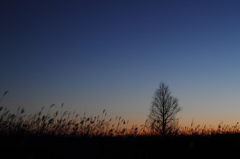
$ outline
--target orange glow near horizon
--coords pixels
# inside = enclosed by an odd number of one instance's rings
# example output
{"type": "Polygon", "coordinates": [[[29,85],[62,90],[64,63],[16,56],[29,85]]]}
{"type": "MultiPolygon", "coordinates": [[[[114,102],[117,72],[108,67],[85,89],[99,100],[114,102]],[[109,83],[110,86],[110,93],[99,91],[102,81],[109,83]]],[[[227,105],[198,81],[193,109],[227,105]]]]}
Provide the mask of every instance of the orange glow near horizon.
{"type": "MultiPolygon", "coordinates": [[[[39,135],[43,134],[56,135],[93,136],[108,136],[143,135],[157,135],[157,132],[151,131],[147,123],[139,125],[131,125],[124,119],[120,116],[113,118],[107,118],[107,112],[104,110],[101,116],[80,116],[78,119],[75,113],[71,119],[69,115],[67,116],[62,115],[61,117],[57,117],[57,113],[54,115],[43,115],[39,113],[31,117],[30,116],[26,117],[23,110],[18,116],[8,113],[7,109],[2,110],[3,122],[2,130],[1,131],[9,133],[15,133],[16,125],[20,125],[20,130],[25,130],[27,134],[35,134],[39,135]]],[[[177,135],[204,135],[223,134],[227,134],[240,133],[240,127],[237,123],[233,125],[229,125],[222,122],[215,126],[213,125],[209,126],[205,124],[203,125],[195,124],[193,120],[190,126],[183,126],[179,125],[172,130],[170,134],[177,135]]]]}

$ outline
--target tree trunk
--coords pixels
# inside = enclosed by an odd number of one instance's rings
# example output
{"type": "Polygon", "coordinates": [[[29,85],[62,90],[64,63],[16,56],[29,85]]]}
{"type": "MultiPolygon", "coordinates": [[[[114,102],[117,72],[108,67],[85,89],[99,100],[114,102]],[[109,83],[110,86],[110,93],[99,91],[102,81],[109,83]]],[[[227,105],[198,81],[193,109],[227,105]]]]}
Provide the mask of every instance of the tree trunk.
{"type": "Polygon", "coordinates": [[[166,129],[165,122],[166,124],[165,119],[165,101],[164,100],[166,99],[163,98],[163,104],[162,102],[163,106],[163,110],[162,119],[163,117],[162,124],[162,136],[165,136],[166,133],[165,130],[166,129]]]}

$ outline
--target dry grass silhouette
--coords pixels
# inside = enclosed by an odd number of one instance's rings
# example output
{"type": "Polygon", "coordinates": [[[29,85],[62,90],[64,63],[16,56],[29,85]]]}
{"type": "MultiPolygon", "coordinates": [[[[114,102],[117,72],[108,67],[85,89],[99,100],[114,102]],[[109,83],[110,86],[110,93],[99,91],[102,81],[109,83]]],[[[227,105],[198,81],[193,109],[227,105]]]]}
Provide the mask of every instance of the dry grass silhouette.
{"type": "MultiPolygon", "coordinates": [[[[25,109],[20,107],[18,108],[16,113],[12,113],[5,107],[0,107],[0,130],[1,134],[10,135],[38,135],[75,136],[127,136],[132,135],[136,136],[153,135],[159,135],[157,132],[151,131],[148,121],[143,124],[139,126],[133,125],[131,127],[127,124],[130,123],[124,119],[120,116],[113,118],[107,118],[107,111],[104,109],[101,115],[93,116],[87,116],[85,112],[82,116],[73,112],[73,113],[66,111],[59,114],[59,110],[51,114],[49,113],[54,104],[52,104],[48,109],[47,113],[43,114],[44,107],[37,113],[28,115],[25,113],[25,109]]],[[[240,133],[240,128],[237,121],[236,125],[231,126],[220,123],[216,128],[198,125],[194,127],[192,123],[190,127],[175,127],[168,135],[174,136],[183,135],[201,135],[203,136],[219,134],[231,134],[240,133]]]]}
{"type": "Polygon", "coordinates": [[[161,152],[163,157],[172,158],[212,158],[231,157],[232,151],[238,151],[240,140],[240,128],[238,124],[231,126],[220,123],[216,128],[191,124],[191,127],[177,127],[164,137],[151,130],[147,120],[143,125],[137,126],[128,126],[128,122],[120,116],[108,119],[106,110],[103,110],[101,114],[96,116],[89,116],[85,113],[82,115],[65,111],[61,113],[58,111],[51,113],[51,109],[56,105],[51,105],[47,110],[46,114],[43,113],[44,107],[36,114],[27,115],[24,108],[18,108],[15,114],[4,107],[0,107],[0,138],[1,142],[0,147],[2,156],[8,158],[86,158],[141,158],[145,159],[154,158],[161,152]]]}
{"type": "Polygon", "coordinates": [[[129,135],[146,134],[146,127],[142,127],[140,128],[133,125],[131,128],[128,128],[128,122],[120,116],[114,118],[107,119],[107,114],[106,110],[103,110],[102,114],[97,116],[87,116],[85,112],[82,117],[74,112],[73,113],[66,111],[59,114],[59,110],[51,114],[49,113],[51,108],[55,106],[53,103],[48,109],[47,113],[43,115],[44,106],[38,113],[29,115],[25,114],[25,109],[20,107],[17,109],[17,113],[11,113],[8,109],[4,107],[0,107],[0,130],[1,134],[12,135],[53,135],[60,136],[64,135],[73,136],[110,136],[129,135]]]}
{"type": "MultiPolygon", "coordinates": [[[[60,110],[53,112],[52,108],[57,106],[53,104],[47,108],[43,108],[38,112],[34,114],[27,114],[24,108],[19,107],[15,114],[5,107],[0,107],[0,149],[2,158],[93,158],[116,158],[120,159],[125,158],[136,158],[149,159],[158,157],[161,152],[161,157],[168,158],[231,158],[236,156],[235,152],[240,148],[240,127],[238,122],[232,126],[221,123],[216,127],[201,125],[194,126],[194,122],[188,127],[181,127],[177,124],[165,137],[151,129],[151,124],[148,120],[140,126],[132,125],[120,116],[109,118],[105,109],[98,115],[94,116],[85,114],[81,115],[74,112],[63,111],[64,104],[62,103],[60,110]]],[[[1,99],[2,101],[4,95],[8,92],[5,92],[1,99]]]]}

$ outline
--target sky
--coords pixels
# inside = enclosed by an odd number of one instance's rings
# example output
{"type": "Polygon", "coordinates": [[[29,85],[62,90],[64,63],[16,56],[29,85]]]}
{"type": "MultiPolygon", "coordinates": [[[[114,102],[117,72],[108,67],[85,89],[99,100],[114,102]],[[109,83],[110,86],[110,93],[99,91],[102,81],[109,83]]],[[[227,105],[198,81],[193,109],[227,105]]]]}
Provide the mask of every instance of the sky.
{"type": "Polygon", "coordinates": [[[19,106],[24,107],[27,113],[36,113],[43,107],[48,108],[52,104],[56,104],[52,111],[60,110],[61,105],[64,101],[64,110],[77,112],[82,115],[85,111],[88,115],[101,114],[104,108],[110,117],[120,115],[131,123],[140,125],[147,119],[154,93],[161,81],[168,85],[173,96],[179,98],[179,105],[184,109],[178,114],[180,126],[190,126],[193,119],[195,124],[216,125],[221,122],[228,124],[234,124],[240,120],[240,75],[239,71],[240,65],[240,0],[197,0],[193,1],[163,0],[152,0],[148,1],[138,0],[79,0],[65,1],[39,0],[33,1],[1,0],[0,5],[0,92],[9,91],[0,104],[15,112],[19,106]]]}

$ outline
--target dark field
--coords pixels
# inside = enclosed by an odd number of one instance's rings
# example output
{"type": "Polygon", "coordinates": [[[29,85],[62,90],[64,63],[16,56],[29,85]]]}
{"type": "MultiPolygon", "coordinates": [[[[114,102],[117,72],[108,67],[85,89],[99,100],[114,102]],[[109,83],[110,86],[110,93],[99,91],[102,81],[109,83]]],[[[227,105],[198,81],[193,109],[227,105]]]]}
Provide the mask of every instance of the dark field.
{"type": "Polygon", "coordinates": [[[22,158],[31,159],[40,158],[38,159],[47,158],[51,159],[56,158],[97,158],[95,159],[104,158],[114,158],[118,159],[133,158],[149,159],[156,158],[182,158],[186,159],[191,158],[236,158],[240,149],[240,129],[237,122],[235,126],[224,125],[220,123],[217,128],[214,128],[198,125],[194,127],[192,122],[191,127],[178,127],[172,131],[171,135],[162,136],[150,131],[147,122],[139,127],[135,126],[127,127],[127,121],[119,117],[107,119],[107,112],[104,110],[101,115],[95,116],[80,115],[68,112],[61,112],[49,113],[52,105],[45,114],[42,113],[43,109],[38,113],[31,115],[26,115],[24,108],[19,108],[16,113],[12,113],[7,109],[3,107],[0,108],[0,143],[1,157],[6,158],[22,158]]]}
{"type": "Polygon", "coordinates": [[[201,136],[168,136],[164,137],[158,136],[135,136],[113,137],[60,137],[44,135],[42,136],[21,136],[1,136],[1,155],[5,158],[40,158],[38,159],[47,158],[117,158],[121,159],[126,158],[141,158],[143,159],[160,158],[230,158],[237,157],[240,146],[240,134],[225,134],[223,135],[201,136]]]}

